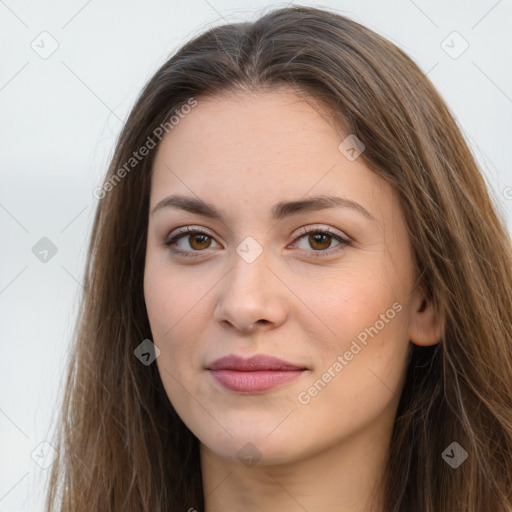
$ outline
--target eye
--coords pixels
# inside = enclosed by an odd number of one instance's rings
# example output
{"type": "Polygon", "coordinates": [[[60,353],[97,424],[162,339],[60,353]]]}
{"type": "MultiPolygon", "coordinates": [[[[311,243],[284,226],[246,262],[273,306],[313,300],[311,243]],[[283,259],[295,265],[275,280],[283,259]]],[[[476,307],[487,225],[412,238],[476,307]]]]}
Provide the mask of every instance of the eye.
{"type": "Polygon", "coordinates": [[[330,228],[312,228],[302,227],[300,233],[300,235],[291,246],[298,246],[299,249],[314,253],[314,256],[320,256],[329,255],[343,248],[351,243],[348,239],[344,238],[341,234],[333,232],[330,228]]]}
{"type": "Polygon", "coordinates": [[[212,242],[216,244],[220,247],[209,233],[200,228],[190,227],[183,227],[185,228],[180,228],[169,236],[164,245],[170,249],[172,253],[188,256],[195,256],[194,252],[201,252],[206,249],[212,248],[212,242]]]}
{"type": "MultiPolygon", "coordinates": [[[[346,246],[350,245],[351,242],[340,234],[333,231],[328,227],[314,227],[312,228],[304,227],[299,230],[299,235],[291,246],[310,253],[310,255],[317,257],[327,256],[342,249],[346,246]]],[[[200,227],[189,226],[180,228],[171,234],[164,244],[174,254],[185,256],[200,256],[200,253],[208,249],[221,247],[207,231],[200,227]]]]}

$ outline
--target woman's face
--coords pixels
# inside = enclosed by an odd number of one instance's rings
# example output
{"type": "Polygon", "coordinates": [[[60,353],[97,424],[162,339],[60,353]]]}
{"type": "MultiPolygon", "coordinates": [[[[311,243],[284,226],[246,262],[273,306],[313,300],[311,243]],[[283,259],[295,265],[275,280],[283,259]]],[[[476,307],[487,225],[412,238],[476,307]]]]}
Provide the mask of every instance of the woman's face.
{"type": "Polygon", "coordinates": [[[413,288],[414,277],[411,248],[398,197],[390,186],[364,164],[350,138],[340,150],[339,145],[349,134],[341,134],[311,98],[306,101],[287,88],[276,91],[202,99],[163,139],[156,156],[152,181],[144,288],[153,341],[161,351],[156,363],[168,397],[183,421],[207,449],[221,457],[271,464],[294,461],[364,435],[374,441],[389,435],[403,381],[410,343],[415,333],[422,298],[413,288]]]}

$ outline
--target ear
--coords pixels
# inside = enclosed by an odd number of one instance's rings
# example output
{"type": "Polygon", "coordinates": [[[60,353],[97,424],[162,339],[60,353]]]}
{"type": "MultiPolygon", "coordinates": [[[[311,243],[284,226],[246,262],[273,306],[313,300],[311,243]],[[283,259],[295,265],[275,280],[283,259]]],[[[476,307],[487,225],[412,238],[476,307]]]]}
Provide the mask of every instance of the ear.
{"type": "Polygon", "coordinates": [[[412,303],[411,316],[409,324],[409,339],[413,344],[421,346],[428,346],[436,344],[439,342],[444,332],[444,315],[440,313],[433,301],[428,301],[425,297],[423,290],[417,289],[414,293],[412,303]]]}

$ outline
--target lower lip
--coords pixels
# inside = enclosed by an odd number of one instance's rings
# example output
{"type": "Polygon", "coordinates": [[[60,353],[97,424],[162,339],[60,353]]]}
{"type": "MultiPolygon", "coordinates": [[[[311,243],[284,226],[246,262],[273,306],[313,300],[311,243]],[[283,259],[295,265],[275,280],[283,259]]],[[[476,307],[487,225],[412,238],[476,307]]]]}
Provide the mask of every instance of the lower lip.
{"type": "Polygon", "coordinates": [[[270,370],[254,371],[215,370],[209,370],[213,377],[224,387],[229,390],[238,392],[253,393],[263,392],[275,388],[298,377],[303,374],[305,370],[289,371],[274,371],[270,370]]]}

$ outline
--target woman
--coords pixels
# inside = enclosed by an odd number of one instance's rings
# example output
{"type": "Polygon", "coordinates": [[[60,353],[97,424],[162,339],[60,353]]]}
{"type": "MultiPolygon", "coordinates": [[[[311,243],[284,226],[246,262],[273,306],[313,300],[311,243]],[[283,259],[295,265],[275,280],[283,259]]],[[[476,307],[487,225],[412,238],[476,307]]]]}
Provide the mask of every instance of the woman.
{"type": "Polygon", "coordinates": [[[479,169],[445,103],[417,66],[397,47],[363,26],[337,14],[311,8],[294,7],[272,11],[255,22],[215,27],[185,45],[157,71],[140,95],[123,130],[104,183],[94,194],[100,199],[91,238],[82,307],[58,431],[60,459],[53,465],[47,510],[207,510],[322,510],[398,512],[512,511],[512,260],[509,234],[495,212],[479,169]]]}

